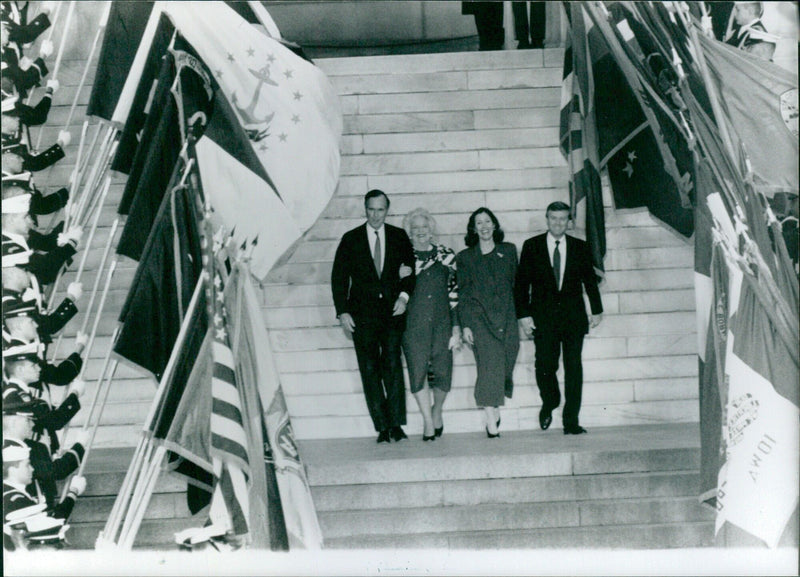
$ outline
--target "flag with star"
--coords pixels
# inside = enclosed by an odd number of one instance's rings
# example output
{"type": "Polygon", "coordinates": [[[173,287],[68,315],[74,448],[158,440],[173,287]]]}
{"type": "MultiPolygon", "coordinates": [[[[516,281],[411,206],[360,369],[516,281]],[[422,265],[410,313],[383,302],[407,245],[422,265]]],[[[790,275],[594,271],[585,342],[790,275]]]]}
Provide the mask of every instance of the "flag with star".
{"type": "MultiPolygon", "coordinates": [[[[607,167],[616,209],[647,207],[651,214],[684,236],[691,236],[693,229],[693,210],[688,201],[692,183],[691,174],[685,170],[678,175],[666,168],[670,150],[659,122],[651,122],[610,49],[602,31],[595,25],[588,30],[587,37],[591,55],[595,94],[595,106],[600,164],[607,167]]],[[[658,112],[650,110],[652,117],[658,112]]]]}
{"type": "Polygon", "coordinates": [[[209,71],[226,102],[223,106],[229,128],[215,132],[217,137],[199,140],[197,153],[205,188],[209,191],[215,215],[231,230],[237,243],[254,246],[251,263],[252,274],[262,280],[272,267],[315,222],[331,198],[338,182],[340,158],[339,143],[342,130],[342,117],[337,95],[324,73],[277,40],[266,35],[248,22],[223,2],[203,2],[201,7],[189,2],[166,2],[163,10],[209,71]],[[230,151],[250,148],[245,163],[230,151]]]}

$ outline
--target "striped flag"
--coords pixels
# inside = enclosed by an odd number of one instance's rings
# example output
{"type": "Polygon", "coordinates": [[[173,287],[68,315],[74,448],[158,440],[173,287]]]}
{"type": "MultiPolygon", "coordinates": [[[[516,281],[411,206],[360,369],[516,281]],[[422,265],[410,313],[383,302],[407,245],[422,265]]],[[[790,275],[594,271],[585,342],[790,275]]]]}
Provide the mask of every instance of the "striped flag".
{"type": "Polygon", "coordinates": [[[250,464],[248,457],[248,442],[244,426],[241,393],[237,383],[234,358],[230,347],[227,329],[227,314],[221,276],[214,269],[214,254],[209,248],[210,241],[218,246],[219,240],[210,239],[210,221],[206,217],[206,235],[203,242],[204,250],[203,260],[208,273],[206,287],[206,296],[212,336],[212,379],[211,384],[212,406],[210,418],[210,453],[217,482],[213,493],[210,514],[211,523],[225,528],[238,536],[248,533],[250,464]]]}
{"type": "Polygon", "coordinates": [[[578,228],[585,227],[586,239],[589,245],[596,274],[603,277],[606,245],[602,188],[599,172],[598,148],[594,104],[594,84],[588,47],[586,26],[592,26],[584,17],[583,8],[577,4],[565,3],[571,26],[571,33],[568,37],[564,58],[561,104],[560,133],[560,149],[568,163],[570,171],[570,200],[573,221],[578,228]]]}

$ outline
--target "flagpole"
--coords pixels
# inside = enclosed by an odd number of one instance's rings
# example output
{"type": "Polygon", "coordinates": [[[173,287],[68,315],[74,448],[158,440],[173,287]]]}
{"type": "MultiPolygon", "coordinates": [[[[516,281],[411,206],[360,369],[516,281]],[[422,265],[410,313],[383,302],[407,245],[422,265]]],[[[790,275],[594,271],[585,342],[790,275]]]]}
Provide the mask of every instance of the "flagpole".
{"type": "Polygon", "coordinates": [[[65,130],[69,127],[77,105],[81,91],[86,81],[100,37],[104,32],[106,28],[111,8],[111,1],[108,0],[96,33],[82,75],[65,124],[65,130]]]}
{"type": "MultiPolygon", "coordinates": [[[[97,210],[81,259],[74,282],[79,282],[85,267],[92,243],[98,224],[99,218],[101,211],[97,210]]],[[[56,358],[64,333],[61,332],[54,347],[51,358],[51,362],[56,358]]],[[[81,332],[85,331],[85,324],[91,310],[93,302],[94,293],[93,291],[92,298],[86,310],[86,317],[81,332]]],[[[118,222],[118,218],[112,226],[112,230],[110,234],[108,247],[110,247],[110,240],[113,239],[118,222]]],[[[110,183],[110,176],[104,189],[101,204],[105,201],[105,196],[107,195],[110,183]]],[[[106,249],[98,269],[98,272],[104,268],[105,262],[108,252],[106,249]]],[[[52,313],[54,306],[52,302],[48,304],[48,312],[52,313]]]]}
{"type": "MultiPolygon", "coordinates": [[[[102,296],[98,308],[91,333],[89,337],[88,342],[84,351],[85,355],[85,359],[83,363],[81,371],[77,378],[82,379],[86,371],[97,330],[102,316],[102,313],[116,266],[118,261],[114,258],[109,268],[102,296]]],[[[71,422],[67,422],[63,429],[62,437],[65,441],[71,422]]]]}
{"type": "Polygon", "coordinates": [[[678,15],[689,33],[691,41],[694,47],[699,67],[710,101],[716,122],[716,124],[728,153],[731,159],[735,159],[736,157],[732,141],[719,101],[719,94],[716,87],[711,78],[707,65],[704,53],[699,41],[697,33],[691,22],[689,22],[681,7],[681,3],[677,1],[676,6],[678,15]]]}
{"type": "Polygon", "coordinates": [[[140,470],[145,451],[145,446],[149,441],[144,433],[139,439],[133,458],[124,478],[120,489],[115,500],[108,518],[104,527],[97,536],[96,548],[102,548],[102,544],[114,541],[119,524],[119,517],[123,508],[127,507],[127,497],[130,493],[130,489],[133,479],[137,477],[140,470]]]}
{"type": "Polygon", "coordinates": [[[120,536],[120,548],[124,550],[131,550],[145,513],[157,481],[161,464],[165,457],[166,449],[163,445],[156,447],[155,455],[149,467],[145,481],[145,486],[132,518],[127,526],[123,525],[122,532],[120,536]]]}
{"type": "MultiPolygon", "coordinates": [[[[89,185],[94,179],[99,168],[104,162],[104,156],[107,152],[107,147],[114,129],[109,128],[103,138],[98,156],[94,160],[87,181],[83,187],[80,186],[84,175],[82,172],[77,174],[76,178],[73,184],[74,188],[70,190],[70,195],[68,201],[68,205],[65,217],[65,229],[77,212],[77,209],[73,208],[72,205],[77,205],[80,201],[83,195],[85,195],[89,185]]],[[[87,158],[87,163],[92,159],[87,158]]]]}
{"type": "Polygon", "coordinates": [[[152,441],[150,427],[155,419],[160,408],[161,401],[165,394],[177,361],[178,354],[185,342],[194,312],[199,303],[200,296],[203,290],[206,275],[205,271],[201,271],[200,276],[196,285],[173,349],[146,418],[144,422],[141,441],[134,456],[134,460],[130,466],[123,485],[123,490],[119,493],[105,528],[101,536],[107,540],[114,540],[124,511],[129,511],[133,506],[134,497],[138,498],[139,494],[136,489],[139,484],[133,487],[133,495],[130,487],[139,476],[142,468],[149,460],[149,454],[152,449],[152,441]]]}
{"type": "MultiPolygon", "coordinates": [[[[59,18],[62,2],[56,2],[55,12],[52,19],[50,19],[50,26],[46,38],[47,42],[51,40],[54,32],[59,18]]],[[[25,104],[29,105],[33,97],[36,88],[35,86],[30,89],[25,104]]]]}

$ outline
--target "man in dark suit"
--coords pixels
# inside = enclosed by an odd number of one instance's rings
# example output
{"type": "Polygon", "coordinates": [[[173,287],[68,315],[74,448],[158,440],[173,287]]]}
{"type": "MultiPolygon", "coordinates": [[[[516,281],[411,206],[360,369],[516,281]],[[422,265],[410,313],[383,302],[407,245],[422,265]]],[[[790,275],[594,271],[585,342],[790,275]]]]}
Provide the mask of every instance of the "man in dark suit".
{"type": "Polygon", "coordinates": [[[582,390],[582,366],[581,355],[583,340],[589,328],[598,326],[602,319],[602,304],[588,246],[584,241],[565,234],[570,215],[570,207],[562,202],[553,202],[546,209],[548,232],[526,240],[523,246],[515,286],[516,311],[522,333],[535,341],[535,369],[537,383],[543,403],[539,415],[540,426],[545,431],[552,423],[552,412],[560,403],[560,393],[556,373],[562,347],[564,355],[565,383],[565,403],[562,415],[564,434],[580,434],[588,432],[579,423],[578,415],[580,410],[582,390]],[[583,295],[583,289],[588,294],[592,317],[587,318],[583,295]]]}
{"type": "Polygon", "coordinates": [[[365,194],[365,209],[367,222],[345,233],[337,249],[333,265],[331,280],[333,297],[337,317],[346,335],[352,335],[368,409],[376,431],[379,431],[378,443],[401,440],[407,438],[401,426],[406,423],[404,379],[401,362],[401,340],[405,325],[406,307],[415,285],[413,248],[404,230],[384,223],[391,202],[383,191],[374,189],[365,194]]]}

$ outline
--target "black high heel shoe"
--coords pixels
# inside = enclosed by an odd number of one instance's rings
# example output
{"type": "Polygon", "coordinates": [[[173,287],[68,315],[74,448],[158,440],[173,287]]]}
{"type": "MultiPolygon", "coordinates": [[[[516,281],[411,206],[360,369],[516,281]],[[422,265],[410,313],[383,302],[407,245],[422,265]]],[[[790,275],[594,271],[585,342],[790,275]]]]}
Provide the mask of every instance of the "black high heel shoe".
{"type": "Polygon", "coordinates": [[[495,434],[491,434],[488,429],[488,425],[486,428],[487,437],[490,438],[496,438],[500,437],[500,433],[499,432],[495,434]]]}
{"type": "Polygon", "coordinates": [[[424,442],[433,441],[436,439],[436,435],[427,436],[423,434],[422,439],[424,442]]]}
{"type": "Polygon", "coordinates": [[[444,426],[442,425],[441,427],[437,428],[435,428],[434,435],[436,437],[441,437],[443,433],[444,426]]]}

